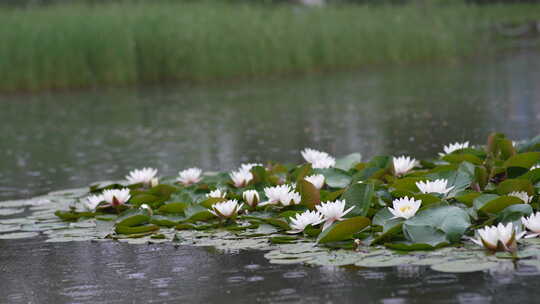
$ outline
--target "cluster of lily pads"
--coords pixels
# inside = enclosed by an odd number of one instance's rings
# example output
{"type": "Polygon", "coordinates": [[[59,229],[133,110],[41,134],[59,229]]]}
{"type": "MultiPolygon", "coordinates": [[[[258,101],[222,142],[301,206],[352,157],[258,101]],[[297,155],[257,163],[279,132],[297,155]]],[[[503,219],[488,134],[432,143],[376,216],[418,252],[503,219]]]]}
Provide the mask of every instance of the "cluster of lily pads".
{"type": "Polygon", "coordinates": [[[175,177],[159,177],[157,169],[145,168],[131,171],[124,182],[91,185],[89,195],[73,203],[68,210],[56,211],[56,215],[65,221],[77,221],[91,218],[114,221],[113,230],[108,236],[114,238],[165,237],[160,231],[173,229],[178,232],[177,238],[190,231],[205,231],[206,235],[223,231],[234,233],[242,238],[260,238],[258,232],[262,226],[272,226],[276,233],[264,241],[273,244],[307,242],[320,247],[361,250],[375,247],[403,251],[431,250],[446,247],[463,247],[475,243],[492,252],[501,251],[517,257],[523,238],[533,238],[540,235],[540,218],[538,192],[540,185],[540,136],[527,141],[513,142],[500,133],[489,135],[486,145],[473,146],[466,142],[447,145],[436,158],[419,161],[409,156],[376,156],[364,163],[358,153],[336,159],[327,153],[307,148],[300,152],[306,162],[298,165],[281,164],[276,162],[243,164],[233,172],[205,172],[197,168],[183,170],[175,177]]]}

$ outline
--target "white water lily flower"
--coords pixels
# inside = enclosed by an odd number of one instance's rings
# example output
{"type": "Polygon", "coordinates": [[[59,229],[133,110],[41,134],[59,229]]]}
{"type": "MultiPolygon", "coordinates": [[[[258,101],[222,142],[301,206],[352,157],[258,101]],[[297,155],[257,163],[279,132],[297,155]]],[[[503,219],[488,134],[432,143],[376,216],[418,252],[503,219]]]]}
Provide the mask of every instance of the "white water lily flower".
{"type": "Polygon", "coordinates": [[[177,181],[187,186],[197,183],[201,180],[201,178],[202,170],[198,168],[190,168],[179,172],[179,176],[177,179],[177,181]]]}
{"type": "Polygon", "coordinates": [[[335,166],[335,160],[334,158],[329,156],[329,157],[319,159],[312,163],[312,168],[317,169],[321,169],[330,168],[335,166]]]}
{"type": "Polygon", "coordinates": [[[469,147],[469,143],[467,140],[466,142],[459,143],[461,142],[450,143],[449,145],[445,145],[443,149],[444,151],[444,153],[439,153],[440,156],[444,156],[448,154],[450,154],[458,150],[464,149],[469,147]]]}
{"type": "Polygon", "coordinates": [[[104,201],[112,205],[113,206],[117,206],[125,203],[131,198],[130,194],[130,190],[127,188],[123,188],[125,189],[116,189],[104,190],[103,193],[103,197],[104,201]]]}
{"type": "Polygon", "coordinates": [[[331,226],[335,221],[339,221],[343,220],[343,216],[350,212],[354,207],[354,206],[346,210],[345,210],[345,200],[337,200],[333,202],[326,202],[319,205],[315,206],[316,210],[322,214],[324,218],[325,222],[322,230],[324,230],[331,226]]]}
{"type": "Polygon", "coordinates": [[[393,214],[395,218],[401,218],[408,219],[414,216],[420,207],[421,205],[421,200],[415,200],[414,198],[404,197],[393,200],[392,205],[393,203],[393,208],[388,207],[389,211],[393,214]]]}
{"type": "Polygon", "coordinates": [[[243,198],[246,203],[251,207],[253,208],[257,206],[260,200],[260,198],[258,192],[255,190],[247,190],[243,192],[243,198]]]}
{"type": "Polygon", "coordinates": [[[252,168],[255,167],[259,166],[264,167],[264,165],[259,163],[248,163],[244,164],[241,164],[239,171],[251,171],[252,168]]]}
{"type": "Polygon", "coordinates": [[[296,205],[300,204],[301,200],[301,197],[299,193],[297,192],[292,191],[290,192],[289,192],[280,199],[280,203],[284,206],[296,205]]]}
{"type": "Polygon", "coordinates": [[[540,235],[540,212],[536,212],[528,217],[525,217],[525,216],[521,218],[521,221],[526,228],[530,231],[534,233],[531,234],[527,234],[524,238],[529,238],[536,237],[540,235]]]}
{"type": "Polygon", "coordinates": [[[498,230],[496,226],[489,226],[484,228],[483,228],[476,231],[478,235],[478,239],[471,239],[473,242],[481,246],[483,246],[491,250],[496,250],[498,246],[498,240],[499,242],[498,234],[498,230]]]}
{"type": "Polygon", "coordinates": [[[151,168],[144,168],[142,169],[137,169],[130,172],[126,177],[127,181],[131,184],[137,184],[141,183],[146,185],[150,185],[152,181],[155,177],[158,171],[157,169],[151,168]]]}
{"type": "Polygon", "coordinates": [[[306,211],[300,214],[297,214],[293,217],[290,218],[291,222],[290,227],[291,225],[292,230],[288,231],[288,233],[299,233],[303,232],[305,228],[309,225],[315,226],[319,224],[324,221],[323,215],[317,211],[306,211]]]}
{"type": "Polygon", "coordinates": [[[406,173],[416,166],[418,162],[417,161],[416,159],[406,156],[402,156],[398,157],[393,157],[393,161],[394,171],[397,176],[401,175],[406,173]]]}
{"type": "Polygon", "coordinates": [[[292,191],[292,189],[290,185],[279,185],[281,186],[268,187],[264,188],[264,192],[266,196],[269,200],[261,204],[261,206],[271,204],[277,204],[281,202],[282,200],[286,200],[288,197],[288,193],[292,191]]]}
{"type": "Polygon", "coordinates": [[[301,151],[301,153],[303,157],[306,161],[312,165],[312,168],[321,168],[319,169],[330,168],[334,166],[335,166],[335,158],[331,157],[328,153],[316,150],[309,148],[305,148],[305,149],[301,151]]]}
{"type": "Polygon", "coordinates": [[[536,169],[540,169],[540,164],[537,164],[533,166],[530,168],[531,171],[536,169]]]}
{"type": "Polygon", "coordinates": [[[104,199],[103,195],[92,195],[87,197],[85,203],[84,201],[84,206],[87,210],[92,211],[96,209],[96,208],[99,204],[100,203],[104,201],[104,199]]]}
{"type": "Polygon", "coordinates": [[[479,239],[470,239],[475,243],[486,248],[494,251],[499,249],[499,244],[501,244],[503,249],[508,250],[514,246],[515,241],[519,240],[526,233],[524,232],[518,234],[517,235],[512,223],[511,222],[506,225],[500,223],[496,226],[490,226],[482,228],[477,230],[477,234],[479,235],[479,239]]]}
{"type": "Polygon", "coordinates": [[[523,191],[514,191],[506,195],[516,197],[520,199],[525,203],[530,203],[533,197],[534,196],[529,196],[527,192],[523,191]]]}
{"type": "Polygon", "coordinates": [[[228,200],[228,201],[217,203],[213,205],[212,206],[212,210],[210,210],[211,213],[218,217],[225,218],[230,218],[236,216],[239,210],[243,207],[243,203],[239,205],[237,200],[228,200]]]}
{"type": "Polygon", "coordinates": [[[325,181],[325,177],[323,175],[319,174],[315,175],[313,175],[305,177],[304,179],[312,184],[315,188],[320,189],[324,186],[325,181]]]}
{"type": "Polygon", "coordinates": [[[243,170],[241,169],[237,171],[232,171],[229,175],[235,187],[239,188],[241,187],[245,187],[253,178],[253,174],[248,170],[243,170]]]}
{"type": "Polygon", "coordinates": [[[305,149],[301,151],[301,154],[305,160],[309,163],[312,163],[321,158],[324,158],[329,156],[329,154],[328,153],[309,148],[305,148],[305,149]]]}
{"type": "Polygon", "coordinates": [[[225,198],[227,193],[225,190],[217,189],[216,189],[205,195],[209,198],[225,198]]]}
{"type": "Polygon", "coordinates": [[[445,194],[445,195],[454,188],[454,186],[447,188],[447,186],[448,180],[444,179],[438,179],[434,181],[424,181],[416,182],[416,185],[421,192],[424,193],[436,193],[445,194]]]}

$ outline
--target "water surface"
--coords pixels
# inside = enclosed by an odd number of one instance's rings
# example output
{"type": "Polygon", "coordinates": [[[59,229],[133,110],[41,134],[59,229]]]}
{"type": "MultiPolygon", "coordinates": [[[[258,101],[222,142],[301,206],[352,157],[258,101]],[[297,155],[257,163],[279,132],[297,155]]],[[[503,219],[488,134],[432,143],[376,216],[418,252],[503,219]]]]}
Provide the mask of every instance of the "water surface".
{"type": "MultiPolygon", "coordinates": [[[[503,268],[485,272],[462,274],[439,273],[420,266],[407,266],[391,268],[366,268],[310,267],[299,265],[270,265],[260,252],[252,251],[224,254],[214,252],[210,249],[187,247],[176,248],[172,245],[133,245],[110,242],[43,243],[39,238],[9,242],[9,250],[0,251],[2,266],[2,287],[0,291],[0,302],[5,303],[381,303],[386,304],[421,303],[535,303],[540,293],[539,272],[533,267],[523,267],[516,270],[503,268]]],[[[0,240],[0,245],[3,249],[7,242],[0,240]]]]}
{"type": "MultiPolygon", "coordinates": [[[[392,67],[336,74],[190,87],[166,87],[103,90],[0,97],[0,200],[30,197],[53,190],[80,187],[97,180],[122,178],[130,169],[152,165],[165,174],[175,174],[180,169],[196,165],[208,170],[227,170],[247,161],[276,160],[286,162],[300,160],[299,150],[309,146],[340,155],[359,151],[367,158],[376,154],[408,154],[420,157],[432,156],[450,141],[470,140],[480,144],[491,131],[505,132],[516,140],[540,134],[540,53],[526,49],[488,60],[482,59],[452,65],[392,67]]],[[[209,249],[185,247],[176,248],[171,245],[137,246],[107,242],[87,242],[51,244],[35,239],[0,242],[0,303],[275,303],[290,302],[323,303],[534,303],[540,293],[540,275],[534,269],[500,270],[468,274],[443,274],[419,267],[376,269],[310,267],[299,265],[273,265],[268,263],[261,252],[248,251],[231,254],[216,253],[209,249]]]]}

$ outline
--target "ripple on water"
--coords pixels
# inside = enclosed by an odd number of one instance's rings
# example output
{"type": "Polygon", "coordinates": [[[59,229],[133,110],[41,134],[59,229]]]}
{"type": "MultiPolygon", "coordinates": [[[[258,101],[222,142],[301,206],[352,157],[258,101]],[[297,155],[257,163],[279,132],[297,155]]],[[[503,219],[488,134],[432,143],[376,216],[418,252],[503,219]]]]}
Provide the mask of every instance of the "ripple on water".
{"type": "Polygon", "coordinates": [[[307,276],[307,273],[304,271],[289,271],[291,272],[287,272],[282,275],[284,277],[282,278],[293,279],[298,278],[302,278],[307,276]]]}
{"type": "Polygon", "coordinates": [[[384,280],[386,277],[386,273],[378,271],[368,270],[361,270],[357,272],[358,275],[365,279],[370,280],[384,280]]]}
{"type": "Polygon", "coordinates": [[[265,280],[265,278],[261,276],[251,276],[253,277],[248,277],[247,280],[249,282],[256,282],[265,280]]]}
{"type": "Polygon", "coordinates": [[[258,264],[247,264],[249,265],[245,265],[244,268],[248,270],[256,270],[262,267],[258,264]]]}
{"type": "Polygon", "coordinates": [[[231,276],[233,277],[228,277],[226,280],[226,282],[231,283],[240,283],[245,281],[246,279],[246,277],[242,276],[231,276]]]}
{"type": "Polygon", "coordinates": [[[150,280],[150,283],[157,288],[167,288],[172,280],[172,278],[156,278],[150,280]]]}
{"type": "Polygon", "coordinates": [[[445,284],[445,285],[454,283],[458,281],[458,276],[453,274],[447,273],[433,273],[435,274],[431,274],[424,277],[424,282],[430,285],[436,285],[445,284]]]}
{"type": "Polygon", "coordinates": [[[456,297],[459,303],[462,304],[484,304],[492,303],[492,297],[490,296],[486,296],[476,293],[461,293],[456,296],[456,297]]]}
{"type": "Polygon", "coordinates": [[[380,303],[385,304],[403,304],[407,303],[407,300],[403,298],[398,298],[392,297],[394,298],[390,298],[382,299],[381,298],[380,303]]]}

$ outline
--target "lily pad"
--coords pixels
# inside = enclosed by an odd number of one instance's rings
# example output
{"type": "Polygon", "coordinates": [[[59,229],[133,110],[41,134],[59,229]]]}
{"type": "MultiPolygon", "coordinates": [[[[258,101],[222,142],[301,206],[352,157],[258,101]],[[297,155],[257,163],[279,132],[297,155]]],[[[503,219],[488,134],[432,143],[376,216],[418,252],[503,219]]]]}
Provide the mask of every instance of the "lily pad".
{"type": "Polygon", "coordinates": [[[0,239],[8,240],[9,239],[16,239],[29,238],[34,237],[39,235],[38,233],[34,232],[13,232],[15,233],[0,234],[0,239]]]}

